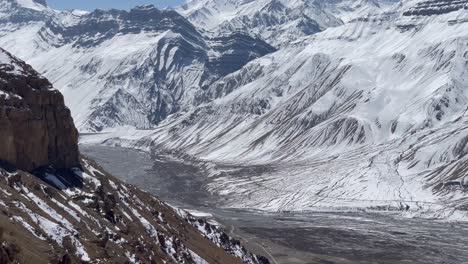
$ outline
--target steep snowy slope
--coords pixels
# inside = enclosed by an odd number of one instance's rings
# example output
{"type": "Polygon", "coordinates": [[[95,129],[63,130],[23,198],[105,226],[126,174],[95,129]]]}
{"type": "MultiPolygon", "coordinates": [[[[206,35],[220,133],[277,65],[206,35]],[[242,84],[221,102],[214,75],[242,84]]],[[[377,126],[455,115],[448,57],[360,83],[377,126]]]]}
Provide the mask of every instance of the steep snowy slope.
{"type": "MultiPolygon", "coordinates": [[[[453,213],[452,209],[466,210],[468,136],[468,22],[467,1],[409,1],[397,6],[385,13],[353,20],[343,26],[331,28],[250,63],[242,69],[223,78],[209,87],[208,92],[213,100],[184,115],[171,118],[150,137],[154,143],[218,163],[218,168],[213,169],[212,191],[225,194],[231,206],[241,206],[277,210],[307,209],[319,206],[348,207],[391,206],[395,208],[410,208],[415,212],[425,212],[444,217],[453,213]]],[[[124,145],[126,140],[116,140],[124,145]]]]}
{"type": "Polygon", "coordinates": [[[0,21],[0,45],[30,63],[49,78],[64,94],[80,130],[99,131],[106,128],[129,126],[146,129],[165,119],[167,115],[196,106],[199,100],[204,97],[203,89],[217,79],[239,69],[249,61],[275,50],[263,41],[239,33],[208,37],[203,34],[184,18],[174,11],[168,10],[161,11],[151,6],[140,6],[128,12],[117,10],[87,12],[60,12],[44,7],[40,9],[23,7],[14,1],[2,3],[0,21]]]}
{"type": "Polygon", "coordinates": [[[326,10],[330,13],[339,18],[345,23],[358,18],[385,12],[386,11],[393,8],[397,5],[399,5],[401,1],[397,0],[311,0],[320,8],[326,10]]]}

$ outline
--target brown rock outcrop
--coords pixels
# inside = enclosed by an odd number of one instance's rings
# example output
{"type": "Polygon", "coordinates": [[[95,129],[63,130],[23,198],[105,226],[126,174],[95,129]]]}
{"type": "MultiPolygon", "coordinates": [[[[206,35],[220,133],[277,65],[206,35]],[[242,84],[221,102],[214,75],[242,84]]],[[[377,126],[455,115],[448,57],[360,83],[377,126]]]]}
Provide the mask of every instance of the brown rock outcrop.
{"type": "Polygon", "coordinates": [[[53,88],[50,82],[36,72],[33,68],[4,50],[0,48],[0,159],[15,165],[19,169],[29,171],[45,166],[52,165],[57,168],[67,168],[79,166],[78,133],[74,125],[69,109],[65,106],[62,94],[53,88]]]}

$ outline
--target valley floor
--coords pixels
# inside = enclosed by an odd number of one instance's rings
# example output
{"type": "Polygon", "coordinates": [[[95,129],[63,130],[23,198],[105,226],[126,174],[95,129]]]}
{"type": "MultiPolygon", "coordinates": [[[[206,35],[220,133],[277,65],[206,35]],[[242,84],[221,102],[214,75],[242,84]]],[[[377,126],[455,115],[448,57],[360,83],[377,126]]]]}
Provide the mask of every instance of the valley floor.
{"type": "Polygon", "coordinates": [[[402,218],[398,213],[386,212],[337,211],[331,212],[295,212],[269,213],[244,209],[227,209],[223,207],[225,197],[211,194],[207,190],[210,179],[203,175],[200,168],[188,161],[165,154],[150,155],[136,150],[92,145],[81,145],[81,151],[95,160],[111,173],[129,183],[134,184],[176,206],[196,211],[223,224],[233,236],[241,237],[252,252],[268,256],[276,263],[448,263],[452,264],[468,263],[468,250],[466,246],[468,234],[468,222],[447,222],[438,220],[402,218]]]}

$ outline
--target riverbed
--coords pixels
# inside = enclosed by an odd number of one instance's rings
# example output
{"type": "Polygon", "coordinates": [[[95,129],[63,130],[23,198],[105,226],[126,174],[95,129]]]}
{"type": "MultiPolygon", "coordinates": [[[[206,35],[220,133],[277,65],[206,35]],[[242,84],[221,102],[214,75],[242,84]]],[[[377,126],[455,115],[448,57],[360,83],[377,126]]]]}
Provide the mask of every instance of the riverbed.
{"type": "Polygon", "coordinates": [[[428,264],[433,263],[459,264],[468,263],[468,224],[464,222],[446,222],[437,220],[404,218],[390,213],[373,213],[356,211],[342,212],[288,212],[276,213],[242,209],[222,208],[224,197],[208,193],[206,188],[210,181],[196,164],[165,154],[150,154],[136,150],[116,147],[89,145],[80,145],[82,153],[94,159],[107,171],[126,182],[138,186],[177,207],[209,213],[234,236],[241,239],[252,252],[269,257],[273,263],[410,263],[428,264]]]}

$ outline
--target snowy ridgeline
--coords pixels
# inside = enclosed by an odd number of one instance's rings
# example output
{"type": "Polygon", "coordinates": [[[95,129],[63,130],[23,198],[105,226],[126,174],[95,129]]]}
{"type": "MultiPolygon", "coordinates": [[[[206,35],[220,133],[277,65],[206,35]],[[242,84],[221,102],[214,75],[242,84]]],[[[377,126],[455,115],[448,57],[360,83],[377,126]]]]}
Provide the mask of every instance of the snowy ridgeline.
{"type": "Polygon", "coordinates": [[[340,0],[336,1],[322,0],[297,1],[283,0],[266,0],[246,1],[224,0],[190,0],[175,9],[190,21],[199,27],[207,29],[218,34],[239,31],[260,36],[269,43],[277,47],[286,47],[292,42],[303,37],[312,35],[331,27],[339,26],[353,19],[368,15],[373,12],[382,12],[398,4],[399,0],[381,0],[377,1],[353,0],[340,0]]]}
{"type": "Polygon", "coordinates": [[[185,212],[171,207],[132,186],[125,185],[103,172],[88,160],[83,160],[84,171],[77,169],[67,172],[50,169],[40,173],[45,183],[35,176],[22,172],[10,172],[0,169],[0,209],[4,212],[0,217],[1,221],[10,221],[8,228],[9,233],[2,236],[2,247],[19,246],[19,252],[9,257],[20,262],[27,258],[29,252],[39,252],[35,256],[37,263],[58,261],[66,259],[88,263],[146,263],[150,261],[173,263],[212,263],[214,258],[219,258],[227,263],[269,263],[266,259],[250,254],[236,241],[228,237],[217,227],[209,225],[203,220],[199,220],[185,212]],[[122,252],[118,254],[109,254],[109,252],[122,252]],[[25,239],[30,242],[20,240],[25,239]]]}

